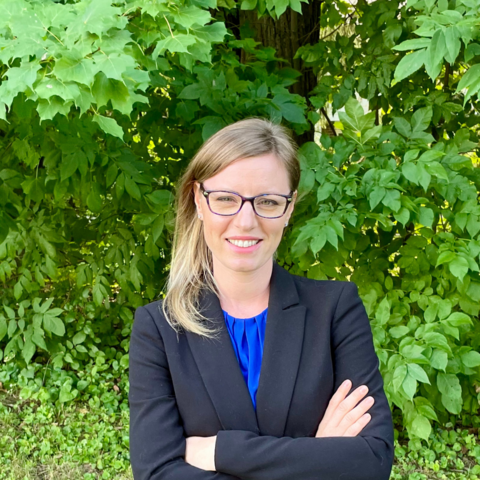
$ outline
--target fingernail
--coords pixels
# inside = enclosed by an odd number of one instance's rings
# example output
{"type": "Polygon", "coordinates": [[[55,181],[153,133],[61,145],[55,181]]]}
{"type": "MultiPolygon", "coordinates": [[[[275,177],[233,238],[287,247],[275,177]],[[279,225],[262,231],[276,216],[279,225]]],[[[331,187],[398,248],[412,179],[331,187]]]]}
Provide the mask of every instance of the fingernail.
{"type": "Polygon", "coordinates": [[[367,386],[364,386],[360,387],[360,392],[363,394],[367,392],[368,391],[368,387],[367,386]]]}
{"type": "Polygon", "coordinates": [[[351,381],[347,379],[348,380],[346,380],[342,383],[342,387],[346,387],[349,386],[350,388],[351,384],[351,381]]]}

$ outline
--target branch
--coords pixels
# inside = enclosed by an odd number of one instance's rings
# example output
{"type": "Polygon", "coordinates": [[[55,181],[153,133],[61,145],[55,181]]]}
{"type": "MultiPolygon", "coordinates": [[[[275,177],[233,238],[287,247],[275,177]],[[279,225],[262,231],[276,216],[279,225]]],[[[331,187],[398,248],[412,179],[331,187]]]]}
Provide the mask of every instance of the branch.
{"type": "Polygon", "coordinates": [[[332,131],[334,136],[337,136],[337,134],[334,126],[332,122],[329,118],[324,108],[322,106],[321,111],[328,123],[332,131]]]}

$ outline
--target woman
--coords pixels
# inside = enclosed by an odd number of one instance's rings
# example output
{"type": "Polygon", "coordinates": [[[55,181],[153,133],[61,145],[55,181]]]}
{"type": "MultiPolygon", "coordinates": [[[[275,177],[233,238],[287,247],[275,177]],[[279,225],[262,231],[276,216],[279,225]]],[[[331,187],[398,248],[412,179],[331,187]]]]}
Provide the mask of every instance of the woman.
{"type": "Polygon", "coordinates": [[[177,213],[170,272],[165,297],[136,310],[130,345],[130,444],[131,462],[135,480],[388,480],[394,455],[392,417],[384,391],[367,315],[354,282],[313,280],[289,273],[276,262],[275,253],[294,208],[301,173],[294,144],[285,128],[261,119],[246,119],[225,127],[209,139],[196,154],[178,184],[177,213]]]}

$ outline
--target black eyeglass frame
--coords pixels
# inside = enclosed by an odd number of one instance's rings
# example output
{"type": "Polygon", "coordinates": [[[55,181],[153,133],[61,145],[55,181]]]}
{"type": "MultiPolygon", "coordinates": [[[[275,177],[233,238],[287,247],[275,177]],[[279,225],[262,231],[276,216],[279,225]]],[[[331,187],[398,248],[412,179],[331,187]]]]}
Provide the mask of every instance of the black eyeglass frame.
{"type": "Polygon", "coordinates": [[[225,190],[204,190],[203,181],[200,185],[200,189],[203,195],[206,199],[209,210],[213,213],[217,215],[224,216],[232,216],[238,214],[246,201],[250,202],[253,210],[256,215],[262,218],[271,219],[275,219],[284,216],[293,198],[293,191],[291,191],[289,195],[277,194],[273,194],[276,195],[281,196],[287,199],[284,212],[280,215],[275,217],[266,217],[259,214],[258,213],[255,208],[254,201],[256,198],[264,196],[273,195],[271,194],[262,194],[252,197],[245,197],[236,192],[229,191],[225,190]],[[238,196],[243,200],[237,212],[230,214],[220,214],[213,211],[210,206],[209,199],[209,194],[215,192],[222,192],[234,194],[238,196]]]}

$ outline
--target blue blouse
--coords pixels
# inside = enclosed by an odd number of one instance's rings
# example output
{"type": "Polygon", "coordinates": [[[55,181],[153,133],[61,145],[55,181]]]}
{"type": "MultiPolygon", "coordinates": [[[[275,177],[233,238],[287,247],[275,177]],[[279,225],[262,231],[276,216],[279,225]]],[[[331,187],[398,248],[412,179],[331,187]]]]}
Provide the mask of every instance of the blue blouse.
{"type": "Polygon", "coordinates": [[[254,317],[240,319],[232,316],[223,310],[226,325],[230,335],[236,356],[246,383],[248,387],[255,410],[256,408],[256,399],[263,353],[263,348],[267,316],[268,308],[254,317]]]}

